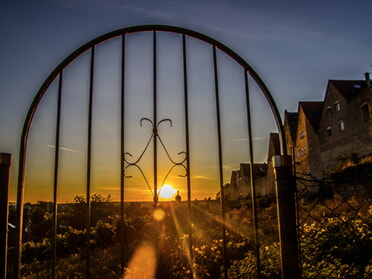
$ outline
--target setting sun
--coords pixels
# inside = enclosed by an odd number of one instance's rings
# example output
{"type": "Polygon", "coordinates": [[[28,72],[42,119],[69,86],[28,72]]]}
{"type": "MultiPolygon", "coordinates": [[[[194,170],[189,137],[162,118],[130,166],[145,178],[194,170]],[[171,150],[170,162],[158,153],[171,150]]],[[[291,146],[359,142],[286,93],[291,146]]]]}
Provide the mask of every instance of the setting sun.
{"type": "Polygon", "coordinates": [[[158,191],[158,193],[159,197],[163,198],[168,199],[172,198],[177,192],[172,186],[168,184],[164,184],[158,191]]]}

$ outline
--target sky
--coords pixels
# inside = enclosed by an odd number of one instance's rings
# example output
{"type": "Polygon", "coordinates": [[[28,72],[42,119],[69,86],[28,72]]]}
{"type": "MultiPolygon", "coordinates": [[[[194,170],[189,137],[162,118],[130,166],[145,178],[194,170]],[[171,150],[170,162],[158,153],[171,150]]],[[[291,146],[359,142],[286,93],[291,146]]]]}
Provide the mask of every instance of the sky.
{"type": "MultiPolygon", "coordinates": [[[[364,79],[364,72],[372,72],[372,41],[370,15],[372,4],[369,0],[348,1],[344,0],[286,1],[265,0],[259,1],[221,0],[189,1],[177,0],[23,0],[15,1],[5,0],[0,2],[0,32],[2,40],[0,46],[0,152],[11,153],[13,157],[11,172],[11,200],[14,199],[18,167],[19,145],[23,122],[34,96],[51,71],[73,51],[90,40],[111,31],[125,27],[148,24],[159,24],[177,26],[200,32],[221,42],[236,52],[257,72],[269,89],[281,113],[285,110],[296,111],[299,101],[322,101],[329,79],[364,79]]],[[[34,132],[31,142],[30,161],[35,160],[34,166],[29,166],[28,179],[32,180],[38,169],[50,167],[53,144],[52,136],[34,132]],[[37,161],[38,144],[44,147],[44,159],[37,161]]],[[[71,183],[67,174],[74,167],[72,163],[84,159],[84,154],[76,146],[83,145],[84,137],[76,139],[74,143],[69,142],[69,137],[65,136],[62,168],[61,183],[71,183]]],[[[49,102],[46,97],[45,108],[36,119],[35,130],[54,126],[49,120],[49,110],[53,112],[53,100],[51,96],[49,102]]],[[[94,166],[98,169],[110,165],[115,165],[118,159],[113,155],[110,162],[97,161],[94,166]]],[[[107,122],[116,117],[115,112],[107,115],[102,112],[98,122],[107,122]]],[[[118,130],[107,131],[104,123],[96,129],[101,129],[113,137],[117,136],[118,130]]],[[[76,184],[83,184],[84,176],[80,173],[73,178],[76,184]]],[[[64,129],[72,133],[82,128],[76,122],[76,127],[69,126],[64,129]]],[[[163,109],[162,117],[172,116],[172,109],[163,109]]],[[[138,121],[134,131],[145,131],[147,123],[140,127],[138,121]]],[[[118,101],[113,97],[107,99],[107,107],[118,101]]],[[[107,153],[117,154],[118,145],[107,153]]],[[[204,173],[195,171],[194,177],[202,177],[204,173]]],[[[70,100],[69,108],[73,111],[74,101],[70,100]]],[[[201,52],[204,47],[195,47],[195,52],[201,52]]],[[[240,138],[237,134],[232,145],[236,144],[240,138]]],[[[174,130],[181,129],[174,120],[174,130]]],[[[171,130],[170,125],[164,123],[164,129],[171,130]]],[[[183,150],[182,145],[171,151],[183,150]]],[[[37,191],[44,186],[35,185],[37,191]]],[[[212,195],[213,191],[199,195],[212,195]]],[[[270,124],[267,132],[273,131],[270,124]]],[[[174,87],[180,86],[176,81],[174,87]]],[[[173,110],[178,111],[175,104],[173,110]]],[[[195,136],[196,140],[204,140],[195,136]]],[[[50,174],[45,180],[51,179],[50,174]]],[[[84,68],[84,62],[79,66],[84,68]]],[[[149,135],[144,132],[144,138],[149,135]]],[[[260,134],[256,137],[266,137],[260,134]]],[[[96,139],[97,147],[100,141],[96,139]]],[[[112,184],[117,185],[116,179],[112,184]]]]}

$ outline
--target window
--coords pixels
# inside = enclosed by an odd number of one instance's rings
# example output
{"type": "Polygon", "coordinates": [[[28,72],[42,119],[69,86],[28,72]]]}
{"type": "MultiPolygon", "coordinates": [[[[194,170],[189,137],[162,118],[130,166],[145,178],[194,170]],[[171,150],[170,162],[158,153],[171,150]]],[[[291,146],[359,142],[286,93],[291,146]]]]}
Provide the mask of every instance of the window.
{"type": "Polygon", "coordinates": [[[300,139],[304,138],[305,135],[303,130],[302,132],[301,130],[300,135],[300,139]]]}
{"type": "Polygon", "coordinates": [[[353,87],[357,89],[360,89],[361,87],[361,85],[359,84],[354,84],[353,87]]]}
{"type": "Polygon", "coordinates": [[[296,158],[299,158],[305,155],[306,155],[307,151],[306,153],[306,147],[302,147],[296,151],[296,158]]]}
{"type": "Polygon", "coordinates": [[[332,131],[331,127],[328,127],[326,131],[328,137],[332,136],[332,131]]]}
{"type": "Polygon", "coordinates": [[[312,151],[313,149],[313,148],[312,144],[309,144],[309,150],[312,151]]]}
{"type": "Polygon", "coordinates": [[[328,106],[327,109],[327,115],[329,118],[332,114],[332,111],[331,106],[328,106]]]}
{"type": "Polygon", "coordinates": [[[361,107],[362,113],[362,121],[365,122],[369,120],[370,120],[370,113],[368,104],[366,104],[361,107]]]}
{"type": "Polygon", "coordinates": [[[341,107],[340,108],[340,103],[341,102],[337,101],[335,103],[335,111],[338,112],[340,111],[341,107]]]}
{"type": "Polygon", "coordinates": [[[342,120],[338,122],[339,130],[341,132],[343,132],[345,129],[344,121],[342,120]]]}

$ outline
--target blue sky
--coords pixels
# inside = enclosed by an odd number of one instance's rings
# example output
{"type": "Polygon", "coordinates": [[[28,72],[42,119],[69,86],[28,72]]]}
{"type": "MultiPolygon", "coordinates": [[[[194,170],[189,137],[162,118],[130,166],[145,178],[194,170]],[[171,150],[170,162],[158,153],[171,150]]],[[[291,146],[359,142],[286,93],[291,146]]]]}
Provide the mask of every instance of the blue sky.
{"type": "Polygon", "coordinates": [[[87,41],[113,30],[134,25],[153,24],[173,25],[194,30],[212,37],[231,48],[248,62],[262,78],[271,92],[282,114],[284,110],[295,111],[299,101],[322,100],[328,79],[364,79],[363,73],[372,71],[372,42],[370,13],[372,6],[371,1],[326,1],[284,1],[264,0],[258,1],[216,0],[212,1],[150,0],[41,0],[15,1],[5,0],[0,2],[0,32],[2,40],[0,46],[0,152],[13,153],[12,182],[16,176],[19,142],[24,118],[35,94],[50,72],[69,54],[87,41]]]}

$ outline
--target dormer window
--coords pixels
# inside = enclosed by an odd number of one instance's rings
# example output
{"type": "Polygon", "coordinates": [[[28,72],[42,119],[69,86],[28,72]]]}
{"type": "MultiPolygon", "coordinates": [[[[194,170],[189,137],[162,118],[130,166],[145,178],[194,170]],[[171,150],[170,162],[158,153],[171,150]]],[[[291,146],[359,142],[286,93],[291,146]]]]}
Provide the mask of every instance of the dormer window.
{"type": "Polygon", "coordinates": [[[329,118],[332,114],[332,110],[331,106],[328,106],[327,109],[327,115],[329,118]]]}
{"type": "Polygon", "coordinates": [[[332,136],[332,131],[331,127],[328,127],[326,131],[326,133],[328,137],[332,136]]]}
{"type": "Polygon", "coordinates": [[[336,101],[335,104],[335,111],[338,112],[341,110],[340,102],[338,101],[336,101]]]}
{"type": "Polygon", "coordinates": [[[343,132],[345,129],[345,125],[343,120],[342,120],[338,122],[339,130],[341,132],[343,132]]]}

